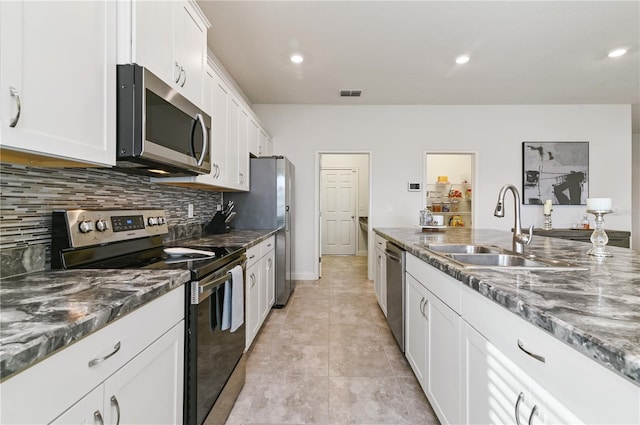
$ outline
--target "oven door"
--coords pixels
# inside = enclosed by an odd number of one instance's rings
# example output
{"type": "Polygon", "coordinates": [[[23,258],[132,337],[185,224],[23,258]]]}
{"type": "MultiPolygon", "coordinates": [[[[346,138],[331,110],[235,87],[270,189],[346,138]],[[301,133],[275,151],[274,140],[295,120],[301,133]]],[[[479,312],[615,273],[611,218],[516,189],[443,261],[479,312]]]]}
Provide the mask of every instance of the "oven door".
{"type": "Polygon", "coordinates": [[[237,265],[241,266],[245,276],[246,258],[244,255],[222,269],[197,282],[192,282],[190,293],[191,300],[187,307],[185,374],[185,425],[201,425],[205,420],[217,402],[222,402],[221,394],[243,356],[245,345],[245,326],[244,322],[234,333],[230,329],[222,330],[222,310],[230,291],[225,291],[226,281],[231,287],[231,269],[237,265]]]}

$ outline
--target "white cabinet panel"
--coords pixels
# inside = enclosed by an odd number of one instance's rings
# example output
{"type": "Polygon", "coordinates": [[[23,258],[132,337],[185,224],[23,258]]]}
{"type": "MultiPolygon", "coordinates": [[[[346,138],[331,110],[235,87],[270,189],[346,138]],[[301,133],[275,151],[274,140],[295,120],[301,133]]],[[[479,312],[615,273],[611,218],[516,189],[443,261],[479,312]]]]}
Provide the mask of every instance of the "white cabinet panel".
{"type": "Polygon", "coordinates": [[[424,310],[427,300],[426,289],[414,278],[407,273],[406,278],[405,320],[405,355],[419,382],[426,393],[427,355],[428,331],[428,323],[424,310]]]}
{"type": "Polygon", "coordinates": [[[174,63],[178,65],[173,67],[174,72],[173,76],[183,95],[197,105],[201,105],[203,97],[203,84],[204,70],[207,59],[206,52],[206,38],[208,26],[198,15],[198,8],[188,1],[179,1],[174,3],[174,63]]]}
{"type": "Polygon", "coordinates": [[[114,2],[42,2],[0,2],[0,109],[1,131],[0,143],[3,161],[44,165],[115,165],[116,10],[114,2]]]}

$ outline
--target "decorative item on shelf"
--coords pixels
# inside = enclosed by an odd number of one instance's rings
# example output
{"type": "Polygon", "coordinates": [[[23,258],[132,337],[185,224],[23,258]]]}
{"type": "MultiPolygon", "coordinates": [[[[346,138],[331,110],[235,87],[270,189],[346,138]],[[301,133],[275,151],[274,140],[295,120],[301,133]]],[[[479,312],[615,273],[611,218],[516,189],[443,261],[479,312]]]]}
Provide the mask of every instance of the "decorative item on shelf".
{"type": "Polygon", "coordinates": [[[449,225],[453,227],[464,227],[464,221],[460,215],[452,215],[449,221],[449,225]]]}
{"type": "Polygon", "coordinates": [[[451,210],[451,202],[447,201],[444,201],[442,204],[442,212],[450,212],[451,210]]]}
{"type": "Polygon", "coordinates": [[[590,228],[589,220],[587,214],[584,214],[582,219],[580,227],[585,230],[589,230],[590,228]]]}
{"type": "Polygon", "coordinates": [[[453,212],[457,212],[459,211],[459,207],[460,201],[457,199],[452,199],[451,202],[451,211],[453,212]]]}
{"type": "Polygon", "coordinates": [[[437,183],[440,184],[447,184],[449,183],[448,178],[448,176],[438,176],[437,179],[437,183]]]}
{"type": "Polygon", "coordinates": [[[552,206],[552,201],[551,199],[547,199],[544,204],[543,210],[544,220],[544,224],[543,229],[546,230],[552,230],[552,225],[551,212],[553,211],[552,206]]]}
{"type": "Polygon", "coordinates": [[[432,203],[432,212],[442,212],[442,202],[440,201],[435,201],[435,199],[432,203]]]}
{"type": "Polygon", "coordinates": [[[449,192],[449,198],[462,198],[462,192],[458,190],[454,189],[451,189],[449,192]]]}
{"type": "Polygon", "coordinates": [[[467,188],[465,192],[465,198],[467,199],[471,199],[472,195],[472,190],[471,188],[467,188]]]}
{"type": "Polygon", "coordinates": [[[609,239],[604,229],[604,215],[612,212],[612,198],[587,198],[587,212],[592,214],[596,217],[595,222],[595,229],[591,236],[592,248],[586,253],[595,257],[609,257],[613,255],[605,249],[609,239]]]}

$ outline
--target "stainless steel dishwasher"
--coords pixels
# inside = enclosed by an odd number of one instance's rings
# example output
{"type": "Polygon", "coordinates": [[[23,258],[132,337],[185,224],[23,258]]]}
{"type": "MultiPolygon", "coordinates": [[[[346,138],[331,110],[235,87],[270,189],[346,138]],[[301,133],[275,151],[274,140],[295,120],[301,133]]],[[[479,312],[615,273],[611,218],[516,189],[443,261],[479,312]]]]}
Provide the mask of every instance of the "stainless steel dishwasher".
{"type": "Polygon", "coordinates": [[[391,330],[402,352],[404,352],[404,316],[405,294],[405,263],[406,251],[391,243],[387,243],[386,250],[386,273],[387,295],[387,320],[391,330]]]}

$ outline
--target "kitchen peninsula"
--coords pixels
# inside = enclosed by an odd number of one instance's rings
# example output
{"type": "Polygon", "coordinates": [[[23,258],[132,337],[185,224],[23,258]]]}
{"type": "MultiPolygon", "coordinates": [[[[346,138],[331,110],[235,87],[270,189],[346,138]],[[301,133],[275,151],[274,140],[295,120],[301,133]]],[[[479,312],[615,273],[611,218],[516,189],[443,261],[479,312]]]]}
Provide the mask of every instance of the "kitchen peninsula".
{"type": "Polygon", "coordinates": [[[588,244],[538,236],[525,249],[526,254],[573,263],[585,270],[473,269],[464,267],[429,249],[429,244],[458,244],[493,245],[510,249],[512,234],[504,231],[472,229],[448,229],[444,232],[425,233],[413,228],[375,228],[374,232],[407,251],[405,314],[407,358],[442,423],[474,423],[492,418],[497,409],[503,413],[506,421],[513,421],[514,408],[520,422],[539,416],[539,422],[638,423],[640,417],[640,253],[629,249],[610,247],[614,257],[598,259],[586,255],[588,244]],[[437,381],[440,365],[459,377],[449,375],[447,385],[457,387],[452,391],[437,381]],[[503,388],[506,407],[496,400],[495,388],[503,388]],[[448,327],[443,331],[437,327],[445,321],[448,327]]]}

